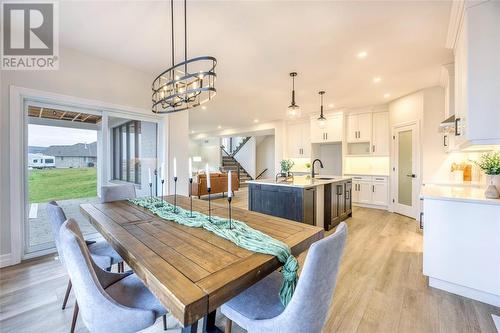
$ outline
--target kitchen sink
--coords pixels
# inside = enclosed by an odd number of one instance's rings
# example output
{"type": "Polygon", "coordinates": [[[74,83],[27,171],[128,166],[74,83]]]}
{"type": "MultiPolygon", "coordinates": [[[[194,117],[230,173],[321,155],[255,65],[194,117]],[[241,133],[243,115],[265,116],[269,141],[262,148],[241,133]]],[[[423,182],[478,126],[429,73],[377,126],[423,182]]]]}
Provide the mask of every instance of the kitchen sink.
{"type": "Polygon", "coordinates": [[[315,177],[315,179],[320,180],[332,180],[336,178],[334,177],[315,177]]]}

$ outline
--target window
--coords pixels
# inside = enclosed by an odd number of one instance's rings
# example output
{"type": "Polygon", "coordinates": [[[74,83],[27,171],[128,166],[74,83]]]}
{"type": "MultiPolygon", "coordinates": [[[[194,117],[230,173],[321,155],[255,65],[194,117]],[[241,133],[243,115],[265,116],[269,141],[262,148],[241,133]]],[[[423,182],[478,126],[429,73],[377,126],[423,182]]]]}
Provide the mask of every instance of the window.
{"type": "Polygon", "coordinates": [[[112,150],[113,172],[113,179],[125,181],[140,184],[140,167],[139,151],[141,128],[141,122],[137,121],[130,121],[112,129],[112,150]]]}
{"type": "Polygon", "coordinates": [[[52,159],[45,159],[45,163],[54,163],[54,160],[52,159]]]}
{"type": "Polygon", "coordinates": [[[33,163],[38,163],[38,161],[39,160],[35,159],[34,158],[33,163]]]}

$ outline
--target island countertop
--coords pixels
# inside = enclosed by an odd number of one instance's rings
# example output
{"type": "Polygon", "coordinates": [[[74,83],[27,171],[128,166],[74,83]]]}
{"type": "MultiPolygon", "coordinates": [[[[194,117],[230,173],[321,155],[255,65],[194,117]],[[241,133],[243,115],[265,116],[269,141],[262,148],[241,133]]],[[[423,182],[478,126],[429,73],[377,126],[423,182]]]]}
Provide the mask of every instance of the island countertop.
{"type": "Polygon", "coordinates": [[[317,175],[314,179],[309,176],[296,176],[291,180],[286,181],[282,181],[273,179],[266,179],[250,180],[245,183],[254,184],[268,185],[281,186],[294,187],[303,188],[307,188],[325,185],[338,182],[352,179],[352,177],[335,176],[325,175],[317,175]]]}

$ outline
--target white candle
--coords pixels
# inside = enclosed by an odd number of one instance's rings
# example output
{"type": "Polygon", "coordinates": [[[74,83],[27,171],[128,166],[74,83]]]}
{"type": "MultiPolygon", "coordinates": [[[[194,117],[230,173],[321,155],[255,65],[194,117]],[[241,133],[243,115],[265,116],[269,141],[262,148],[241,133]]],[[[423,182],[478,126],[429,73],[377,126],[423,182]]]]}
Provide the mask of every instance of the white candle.
{"type": "Polygon", "coordinates": [[[173,168],[174,178],[178,177],[177,176],[177,170],[176,163],[176,159],[174,156],[173,163],[173,168]]]}
{"type": "Polygon", "coordinates": [[[228,198],[231,198],[232,196],[232,182],[231,171],[229,171],[228,174],[228,198]]]}
{"type": "Polygon", "coordinates": [[[189,178],[191,181],[192,177],[192,159],[190,156],[189,161],[189,171],[188,169],[189,174],[189,178]]]}
{"type": "Polygon", "coordinates": [[[161,174],[161,180],[164,181],[165,177],[165,171],[164,162],[162,162],[161,165],[160,176],[161,174]]]}
{"type": "Polygon", "coordinates": [[[207,162],[206,166],[206,170],[207,184],[207,188],[211,188],[210,178],[210,174],[208,164],[207,162]]]}
{"type": "Polygon", "coordinates": [[[148,176],[149,184],[153,184],[152,183],[151,168],[148,168],[148,176]]]}

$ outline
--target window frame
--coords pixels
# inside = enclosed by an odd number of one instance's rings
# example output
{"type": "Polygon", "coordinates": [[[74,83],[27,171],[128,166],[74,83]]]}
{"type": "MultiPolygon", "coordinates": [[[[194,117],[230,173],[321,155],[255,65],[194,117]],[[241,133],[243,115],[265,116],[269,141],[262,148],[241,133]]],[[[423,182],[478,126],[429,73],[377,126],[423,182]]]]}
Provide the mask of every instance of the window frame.
{"type": "Polygon", "coordinates": [[[139,153],[140,145],[140,125],[141,121],[137,120],[131,120],[111,128],[111,150],[112,174],[112,180],[117,181],[121,181],[141,185],[141,179],[139,171],[140,165],[139,153]],[[134,148],[134,160],[131,159],[130,149],[133,142],[134,148]],[[131,181],[131,163],[134,163],[134,172],[133,181],[131,181]],[[134,132],[130,133],[130,128],[133,123],[134,127],[134,132]],[[124,154],[124,148],[125,150],[125,159],[123,158],[124,154]],[[125,163],[125,171],[123,167],[125,163]]]}

